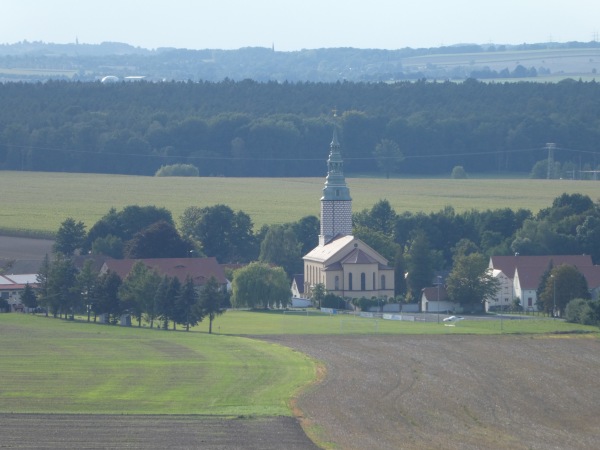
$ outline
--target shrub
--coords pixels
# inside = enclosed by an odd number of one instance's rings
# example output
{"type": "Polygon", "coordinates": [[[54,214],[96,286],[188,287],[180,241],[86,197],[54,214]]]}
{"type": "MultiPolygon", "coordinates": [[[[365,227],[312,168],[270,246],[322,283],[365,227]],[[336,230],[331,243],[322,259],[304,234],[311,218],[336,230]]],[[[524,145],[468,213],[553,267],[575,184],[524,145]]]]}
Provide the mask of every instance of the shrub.
{"type": "Polygon", "coordinates": [[[451,176],[452,179],[467,179],[468,177],[466,172],[463,166],[455,166],[452,171],[451,176]]]}
{"type": "Polygon", "coordinates": [[[321,302],[321,307],[339,309],[345,309],[345,302],[343,298],[331,293],[327,293],[323,298],[321,302]]]}
{"type": "Polygon", "coordinates": [[[155,176],[160,177],[172,176],[185,177],[199,177],[199,172],[198,168],[193,165],[189,164],[175,164],[171,165],[162,166],[155,174],[155,176]]]}
{"type": "Polygon", "coordinates": [[[600,304],[596,301],[578,298],[570,301],[567,305],[565,311],[566,320],[570,322],[586,325],[595,325],[600,324],[600,304]]]}

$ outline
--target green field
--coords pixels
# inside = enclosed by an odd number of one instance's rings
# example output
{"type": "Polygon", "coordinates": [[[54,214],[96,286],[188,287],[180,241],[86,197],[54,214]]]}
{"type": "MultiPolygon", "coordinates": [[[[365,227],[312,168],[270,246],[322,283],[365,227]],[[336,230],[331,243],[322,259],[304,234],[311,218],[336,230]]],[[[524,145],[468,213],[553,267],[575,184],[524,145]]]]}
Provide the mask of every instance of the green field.
{"type": "Polygon", "coordinates": [[[309,358],[288,348],[242,337],[115,327],[16,314],[0,314],[0,380],[0,412],[5,413],[182,414],[203,414],[232,416],[249,415],[268,416],[291,415],[288,401],[315,376],[315,365],[309,358]]]}
{"type": "MultiPolygon", "coordinates": [[[[222,203],[250,215],[257,229],[262,225],[295,221],[307,215],[319,216],[319,204],[324,178],[184,178],[0,171],[0,191],[2,195],[0,214],[0,233],[31,233],[50,234],[55,232],[65,218],[70,217],[83,221],[89,228],[112,207],[120,209],[128,205],[152,205],[168,208],[176,220],[189,205],[203,207],[222,203]]],[[[598,198],[599,184],[593,181],[511,179],[407,179],[347,178],[355,212],[371,207],[380,199],[387,199],[397,212],[435,212],[449,205],[459,212],[471,209],[524,208],[534,212],[551,205],[552,200],[563,193],[578,193],[589,195],[595,202],[598,198]]]]}

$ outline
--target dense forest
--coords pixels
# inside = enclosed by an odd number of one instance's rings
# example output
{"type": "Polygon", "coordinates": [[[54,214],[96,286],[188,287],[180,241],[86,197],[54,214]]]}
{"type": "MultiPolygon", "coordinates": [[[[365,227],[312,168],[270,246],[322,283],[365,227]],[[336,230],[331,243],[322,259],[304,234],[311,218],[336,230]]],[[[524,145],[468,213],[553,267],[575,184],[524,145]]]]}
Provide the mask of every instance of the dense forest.
{"type": "Polygon", "coordinates": [[[394,142],[404,158],[395,165],[401,175],[449,175],[454,166],[463,166],[468,173],[530,172],[535,164],[548,156],[546,143],[555,143],[554,160],[577,169],[597,169],[600,137],[600,87],[599,83],[568,80],[557,83],[485,83],[470,79],[462,83],[445,82],[355,83],[287,83],[225,80],[220,82],[122,82],[116,83],[51,81],[44,83],[0,83],[0,169],[13,170],[86,172],[153,175],[162,165],[179,163],[194,164],[202,176],[322,176],[333,126],[338,126],[346,173],[375,173],[378,169],[376,147],[383,142],[394,142]]]}

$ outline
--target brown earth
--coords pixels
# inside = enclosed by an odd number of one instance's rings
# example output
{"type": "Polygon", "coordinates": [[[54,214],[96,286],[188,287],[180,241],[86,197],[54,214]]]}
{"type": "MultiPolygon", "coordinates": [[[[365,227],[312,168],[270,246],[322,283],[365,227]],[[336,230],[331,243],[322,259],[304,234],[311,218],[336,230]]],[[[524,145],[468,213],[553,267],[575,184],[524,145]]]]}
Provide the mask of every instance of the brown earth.
{"type": "MultiPolygon", "coordinates": [[[[600,341],[595,338],[555,336],[269,336],[264,339],[297,349],[324,363],[325,375],[321,382],[305,391],[296,402],[303,426],[320,445],[342,449],[596,449],[600,442],[600,341]]],[[[0,418],[0,448],[135,448],[272,449],[311,449],[315,447],[302,431],[296,419],[283,417],[226,419],[196,416],[104,416],[24,415],[2,414],[0,418]]]]}
{"type": "Polygon", "coordinates": [[[304,412],[304,421],[309,433],[322,442],[332,442],[342,449],[592,449],[600,448],[600,341],[594,338],[556,336],[552,337],[510,336],[398,336],[281,336],[265,338],[299,350],[325,363],[327,372],[323,381],[300,397],[296,405],[304,412]]]}

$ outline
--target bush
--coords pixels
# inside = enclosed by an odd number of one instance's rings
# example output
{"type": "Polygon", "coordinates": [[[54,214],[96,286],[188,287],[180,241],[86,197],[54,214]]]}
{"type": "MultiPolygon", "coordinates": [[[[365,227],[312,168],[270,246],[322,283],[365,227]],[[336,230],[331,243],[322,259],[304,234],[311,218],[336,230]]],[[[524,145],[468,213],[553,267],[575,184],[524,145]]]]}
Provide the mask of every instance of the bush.
{"type": "Polygon", "coordinates": [[[185,177],[199,177],[199,172],[198,168],[190,164],[174,164],[172,165],[162,166],[155,174],[155,176],[160,177],[172,176],[185,177]]]}
{"type": "Polygon", "coordinates": [[[566,321],[586,325],[596,325],[600,324],[600,304],[596,301],[578,298],[570,301],[567,305],[565,311],[566,321]]]}
{"type": "Polygon", "coordinates": [[[331,293],[327,293],[323,298],[321,303],[321,307],[339,309],[345,309],[345,300],[341,297],[331,293]]]}
{"type": "Polygon", "coordinates": [[[452,179],[467,179],[468,177],[466,172],[463,166],[455,166],[452,171],[451,176],[452,179]]]}

